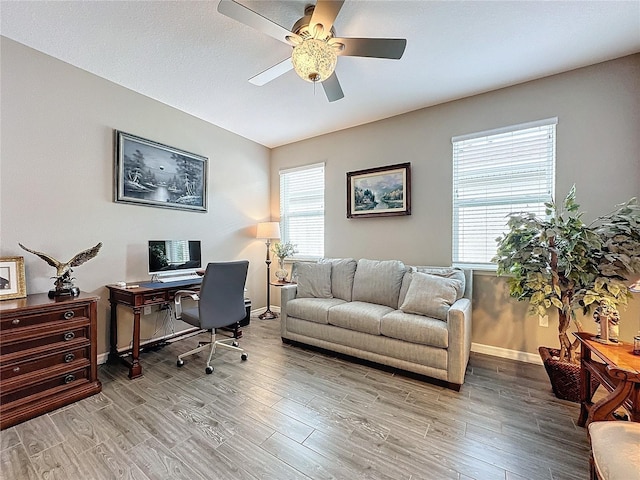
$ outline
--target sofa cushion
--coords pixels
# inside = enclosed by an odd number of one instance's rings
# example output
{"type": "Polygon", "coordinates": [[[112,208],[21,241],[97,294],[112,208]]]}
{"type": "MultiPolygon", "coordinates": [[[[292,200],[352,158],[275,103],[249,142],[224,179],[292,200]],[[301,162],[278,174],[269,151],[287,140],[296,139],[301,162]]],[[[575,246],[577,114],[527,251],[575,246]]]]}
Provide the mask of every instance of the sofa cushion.
{"type": "Polygon", "coordinates": [[[328,324],[328,312],[330,308],[340,304],[345,303],[345,301],[337,298],[297,298],[287,302],[287,316],[294,317],[317,323],[328,324]]]}
{"type": "Polygon", "coordinates": [[[429,274],[452,279],[457,280],[460,282],[456,287],[456,301],[464,296],[466,286],[466,278],[463,270],[457,268],[445,267],[416,266],[412,269],[418,272],[429,274]]]}
{"type": "Polygon", "coordinates": [[[328,313],[328,322],[332,325],[364,333],[375,335],[380,335],[380,324],[381,320],[384,315],[393,311],[392,308],[381,305],[356,301],[348,302],[332,307],[328,313]]]}
{"type": "Polygon", "coordinates": [[[381,305],[385,305],[393,309],[397,309],[399,293],[405,271],[405,267],[403,263],[395,260],[383,261],[379,261],[364,259],[359,259],[354,279],[352,300],[357,301],[373,303],[381,305]]]}
{"type": "Polygon", "coordinates": [[[413,272],[411,268],[407,268],[403,277],[399,294],[398,307],[404,302],[412,277],[413,272]]]}
{"type": "Polygon", "coordinates": [[[320,260],[320,263],[331,263],[332,267],[331,276],[331,289],[333,297],[336,297],[348,301],[352,301],[352,293],[353,283],[357,265],[357,263],[353,258],[335,259],[326,258],[320,260]]]}
{"type": "Polygon", "coordinates": [[[413,343],[443,348],[448,348],[448,331],[447,324],[439,320],[416,314],[406,313],[396,310],[383,316],[380,330],[381,334],[388,337],[406,341],[413,343]]]}
{"type": "Polygon", "coordinates": [[[443,320],[447,320],[447,313],[450,307],[456,300],[460,282],[459,280],[417,272],[414,272],[405,299],[399,309],[406,313],[413,313],[443,320]]]}
{"type": "Polygon", "coordinates": [[[332,298],[331,287],[331,263],[298,263],[296,268],[297,274],[297,298],[332,298]]]}

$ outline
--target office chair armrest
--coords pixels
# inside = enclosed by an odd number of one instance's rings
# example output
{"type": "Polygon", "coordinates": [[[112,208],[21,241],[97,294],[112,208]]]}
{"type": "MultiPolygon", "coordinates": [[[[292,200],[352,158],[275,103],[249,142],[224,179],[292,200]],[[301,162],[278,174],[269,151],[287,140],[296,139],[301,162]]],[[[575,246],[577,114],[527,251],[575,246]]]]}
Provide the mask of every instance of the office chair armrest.
{"type": "Polygon", "coordinates": [[[197,293],[193,291],[185,290],[180,290],[175,293],[174,299],[175,311],[175,316],[176,320],[180,320],[182,315],[182,311],[181,302],[182,298],[189,297],[196,301],[200,299],[197,293]]]}

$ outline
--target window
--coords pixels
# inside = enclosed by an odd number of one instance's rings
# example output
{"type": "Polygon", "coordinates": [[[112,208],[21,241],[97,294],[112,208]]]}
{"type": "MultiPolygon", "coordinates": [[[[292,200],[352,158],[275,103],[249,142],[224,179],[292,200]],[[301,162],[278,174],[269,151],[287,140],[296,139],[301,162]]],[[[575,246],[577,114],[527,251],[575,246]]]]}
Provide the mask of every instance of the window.
{"type": "Polygon", "coordinates": [[[507,231],[508,213],[527,211],[541,216],[545,215],[544,203],[553,199],[555,180],[555,143],[557,118],[545,120],[462,136],[453,137],[453,250],[452,259],[454,264],[471,266],[476,268],[495,269],[491,261],[497,250],[496,238],[507,231]]]}
{"type": "Polygon", "coordinates": [[[280,224],[282,241],[295,244],[298,251],[294,258],[303,259],[317,259],[324,256],[324,163],[283,170],[280,171],[280,224]]]}

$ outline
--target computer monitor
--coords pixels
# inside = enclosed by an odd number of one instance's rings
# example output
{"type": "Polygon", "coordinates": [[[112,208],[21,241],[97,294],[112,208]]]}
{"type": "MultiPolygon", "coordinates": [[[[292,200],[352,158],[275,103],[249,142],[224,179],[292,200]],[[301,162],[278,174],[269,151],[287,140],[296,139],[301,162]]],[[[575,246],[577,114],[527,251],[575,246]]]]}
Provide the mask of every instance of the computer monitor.
{"type": "Polygon", "coordinates": [[[161,279],[165,277],[181,276],[191,274],[195,274],[196,270],[201,268],[201,241],[197,240],[150,240],[148,243],[148,273],[154,278],[161,279]]]}

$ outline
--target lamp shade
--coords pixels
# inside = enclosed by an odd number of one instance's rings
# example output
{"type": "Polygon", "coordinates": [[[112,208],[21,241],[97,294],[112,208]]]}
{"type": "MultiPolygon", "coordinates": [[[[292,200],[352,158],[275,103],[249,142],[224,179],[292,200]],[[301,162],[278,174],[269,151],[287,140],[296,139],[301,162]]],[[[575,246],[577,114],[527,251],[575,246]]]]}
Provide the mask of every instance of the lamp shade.
{"type": "Polygon", "coordinates": [[[256,238],[261,239],[280,239],[280,228],[278,222],[262,222],[258,224],[256,238]]]}

